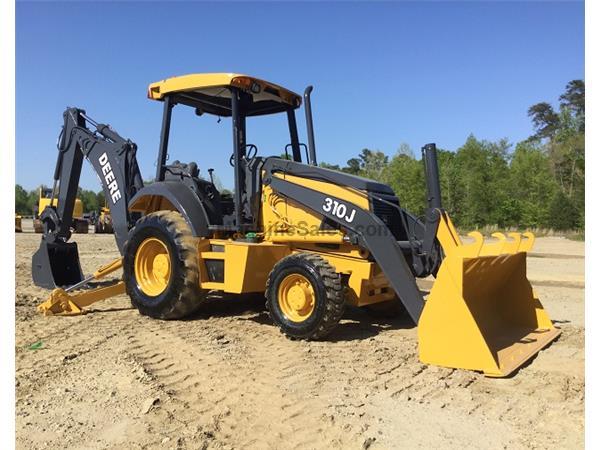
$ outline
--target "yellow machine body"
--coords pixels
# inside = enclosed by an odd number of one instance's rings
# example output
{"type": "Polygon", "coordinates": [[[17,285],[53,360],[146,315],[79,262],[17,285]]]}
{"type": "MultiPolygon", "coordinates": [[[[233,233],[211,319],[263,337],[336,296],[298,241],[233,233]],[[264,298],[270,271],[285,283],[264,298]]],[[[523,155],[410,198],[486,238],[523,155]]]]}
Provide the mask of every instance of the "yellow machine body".
{"type": "Polygon", "coordinates": [[[18,214],[15,214],[15,232],[22,232],[22,216],[18,214]]]}
{"type": "MultiPolygon", "coordinates": [[[[83,208],[83,204],[80,198],[76,198],[73,213],[73,218],[82,219],[84,213],[83,208]]],[[[46,207],[50,205],[50,198],[40,196],[38,204],[38,214],[40,214],[46,207]]],[[[52,203],[52,206],[56,207],[59,201],[55,198],[52,203]]]]}
{"type": "MultiPolygon", "coordinates": [[[[340,273],[346,275],[348,280],[347,301],[356,307],[395,299],[395,294],[377,263],[369,260],[369,252],[346,242],[342,230],[318,230],[322,217],[299,203],[277,195],[267,185],[262,190],[261,205],[261,241],[256,243],[227,239],[199,239],[199,252],[201,288],[238,294],[245,293],[264,292],[267,279],[274,265],[284,257],[292,254],[306,252],[318,254],[328,261],[340,273]],[[211,280],[210,266],[222,266],[223,278],[219,281],[211,280]]],[[[369,209],[369,201],[363,192],[325,182],[287,175],[288,179],[314,189],[329,193],[363,208],[369,209]]],[[[142,203],[132,205],[130,209],[146,214],[163,209],[176,210],[166,199],[146,197],[142,203]]]]}
{"type": "Polygon", "coordinates": [[[229,95],[228,91],[223,89],[224,86],[231,86],[246,89],[250,89],[254,86],[259,87],[260,97],[266,99],[274,99],[295,107],[301,105],[301,97],[297,94],[276,84],[258,78],[236,73],[201,73],[199,74],[191,74],[173,77],[153,83],[149,85],[147,95],[149,99],[156,100],[162,100],[165,96],[173,93],[190,92],[200,92],[210,96],[217,96],[221,97],[229,95]]]}
{"type": "MultiPolygon", "coordinates": [[[[214,290],[235,294],[265,292],[270,275],[277,264],[287,257],[287,262],[305,259],[318,260],[329,279],[338,282],[332,296],[356,307],[396,300],[410,298],[416,301],[404,303],[418,326],[419,355],[422,362],[449,367],[482,371],[488,376],[501,377],[512,373],[559,335],[532,288],[526,274],[526,257],[534,242],[532,233],[493,234],[495,241],[487,244],[480,233],[469,233],[473,243],[463,243],[447,214],[431,204],[429,211],[436,212],[435,227],[427,229],[430,248],[414,257],[431,256],[434,265],[409,267],[405,256],[390,252],[410,252],[413,256],[423,248],[414,246],[414,235],[408,236],[410,229],[406,225],[403,249],[391,232],[390,225],[377,215],[372,204],[377,191],[348,180],[335,182],[323,172],[313,176],[300,176],[304,169],[294,172],[280,167],[268,174],[262,165],[264,185],[247,201],[253,207],[251,232],[215,227],[203,237],[190,237],[197,247],[198,274],[195,259],[173,265],[168,248],[155,236],[140,242],[134,261],[133,275],[125,281],[135,284],[133,290],[141,289],[148,297],[157,297],[174,285],[169,277],[176,267],[194,267],[194,279],[198,278],[200,293],[214,290]],[[324,227],[327,209],[318,202],[332,199],[344,203],[344,209],[364,218],[363,223],[383,225],[388,230],[384,240],[374,240],[375,244],[359,246],[357,236],[344,231],[353,219],[342,223],[343,212],[337,227],[324,227]],[[429,295],[423,300],[412,276],[437,275],[429,295]],[[285,196],[276,190],[276,185],[289,187],[285,196]],[[310,192],[313,203],[298,198],[310,192]],[[385,274],[397,274],[390,281],[385,274]],[[364,187],[365,191],[345,184],[364,187]]],[[[243,88],[254,93],[254,101],[262,102],[269,111],[281,112],[300,105],[301,97],[275,84],[238,74],[199,74],[172,78],[151,84],[148,91],[148,98],[161,101],[176,93],[196,107],[192,100],[213,97],[222,105],[235,98],[227,87],[243,88]]],[[[316,292],[299,271],[285,274],[277,290],[279,306],[293,322],[301,323],[315,310],[316,292]]],[[[123,281],[110,286],[76,294],[57,289],[39,309],[46,314],[81,314],[84,306],[125,291],[123,281]]],[[[161,211],[181,211],[166,197],[153,191],[128,203],[129,210],[145,216],[161,211]]],[[[121,267],[120,259],[98,271],[91,279],[99,278],[121,267]]],[[[40,197],[40,212],[48,200],[40,197]]],[[[157,214],[152,220],[157,220],[169,214],[157,214]]],[[[414,217],[414,222],[426,227],[414,217]]]]}
{"type": "MultiPolygon", "coordinates": [[[[39,198],[37,206],[37,212],[34,214],[33,225],[35,233],[43,233],[43,227],[42,222],[39,217],[46,207],[51,206],[51,198],[50,196],[51,190],[47,189],[39,188],[39,198]]],[[[73,227],[77,233],[87,233],[87,228],[89,224],[87,220],[83,218],[84,212],[83,203],[80,198],[76,198],[73,210],[73,227]]],[[[57,207],[59,199],[55,198],[52,201],[52,206],[57,207]]]]}
{"type": "MultiPolygon", "coordinates": [[[[483,371],[488,376],[507,376],[560,335],[560,330],[554,327],[526,277],[526,254],[534,244],[534,234],[509,233],[509,238],[500,233],[494,233],[495,242],[485,243],[481,233],[473,232],[468,235],[476,242],[464,245],[449,217],[444,213],[436,235],[445,255],[433,286],[427,298],[418,326],[419,350],[421,362],[443,366],[483,371]]],[[[223,281],[201,281],[201,287],[232,293],[263,292],[269,272],[278,261],[291,254],[305,252],[315,253],[326,259],[338,272],[347,276],[346,300],[350,305],[361,306],[394,300],[396,295],[378,264],[369,259],[369,252],[346,242],[344,232],[319,230],[322,217],[299,203],[276,194],[267,185],[262,192],[261,204],[262,240],[258,243],[219,239],[201,239],[199,245],[201,280],[210,280],[205,266],[219,260],[224,268],[223,281]]],[[[369,209],[369,200],[363,192],[321,181],[286,175],[280,175],[291,181],[334,196],[362,208],[369,209]]],[[[147,202],[157,207],[170,209],[165,202],[147,202]]]]}

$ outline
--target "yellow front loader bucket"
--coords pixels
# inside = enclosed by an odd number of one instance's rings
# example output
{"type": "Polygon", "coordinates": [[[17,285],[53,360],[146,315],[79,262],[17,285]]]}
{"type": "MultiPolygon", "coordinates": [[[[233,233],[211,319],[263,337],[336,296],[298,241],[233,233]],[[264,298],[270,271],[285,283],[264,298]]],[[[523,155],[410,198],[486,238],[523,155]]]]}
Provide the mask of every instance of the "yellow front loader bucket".
{"type": "Polygon", "coordinates": [[[443,212],[437,235],[445,255],[419,321],[418,330],[420,360],[425,363],[449,367],[483,371],[485,375],[493,377],[507,377],[560,335],[561,331],[554,327],[526,276],[526,253],[533,247],[534,237],[532,233],[509,233],[510,240],[500,233],[494,233],[495,242],[485,245],[482,234],[475,232],[469,234],[476,242],[464,246],[447,215],[443,212]]]}

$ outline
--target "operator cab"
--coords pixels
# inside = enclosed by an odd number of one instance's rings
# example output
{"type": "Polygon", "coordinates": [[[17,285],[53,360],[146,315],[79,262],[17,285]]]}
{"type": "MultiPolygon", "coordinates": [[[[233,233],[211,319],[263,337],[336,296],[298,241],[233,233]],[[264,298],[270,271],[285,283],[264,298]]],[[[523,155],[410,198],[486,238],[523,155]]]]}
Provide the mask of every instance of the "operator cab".
{"type": "MultiPolygon", "coordinates": [[[[301,148],[307,146],[299,142],[295,113],[302,103],[301,96],[280,86],[260,79],[239,74],[225,73],[207,74],[195,74],[173,77],[151,84],[148,89],[148,98],[164,102],[163,118],[156,177],[156,181],[180,180],[197,194],[206,209],[211,230],[244,231],[256,230],[257,225],[261,191],[261,169],[265,159],[258,155],[257,146],[246,143],[246,117],[286,113],[291,142],[285,147],[286,156],[296,162],[302,162],[301,148]],[[234,190],[233,197],[219,192],[211,181],[200,179],[197,163],[184,164],[177,161],[170,165],[166,164],[172,108],[177,105],[184,105],[194,108],[196,115],[210,114],[221,117],[231,117],[233,130],[233,151],[229,161],[234,170],[234,190]]],[[[313,145],[312,152],[306,151],[306,162],[316,164],[313,145]]],[[[312,142],[312,119],[308,125],[310,142],[312,142]]]]}

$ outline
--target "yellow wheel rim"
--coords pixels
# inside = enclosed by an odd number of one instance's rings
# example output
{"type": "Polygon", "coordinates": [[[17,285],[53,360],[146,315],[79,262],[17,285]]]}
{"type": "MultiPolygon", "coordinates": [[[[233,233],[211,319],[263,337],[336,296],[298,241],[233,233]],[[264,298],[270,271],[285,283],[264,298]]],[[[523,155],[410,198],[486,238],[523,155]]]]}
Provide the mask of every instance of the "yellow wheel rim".
{"type": "Polygon", "coordinates": [[[278,300],[279,306],[286,318],[294,322],[302,322],[306,320],[311,316],[315,309],[316,303],[316,296],[312,285],[308,279],[302,275],[298,274],[289,274],[281,282],[278,289],[278,300]]]}
{"type": "Polygon", "coordinates": [[[158,296],[167,288],[171,274],[171,267],[169,251],[166,245],[160,240],[156,238],[146,238],[137,249],[134,261],[134,269],[137,283],[142,292],[149,296],[158,296]]]}

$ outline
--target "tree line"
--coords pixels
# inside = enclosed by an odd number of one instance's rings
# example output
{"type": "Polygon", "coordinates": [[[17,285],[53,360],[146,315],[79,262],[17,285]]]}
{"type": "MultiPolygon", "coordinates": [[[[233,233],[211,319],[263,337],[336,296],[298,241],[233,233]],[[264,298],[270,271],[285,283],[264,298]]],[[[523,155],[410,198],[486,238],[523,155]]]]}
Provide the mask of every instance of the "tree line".
{"type": "MultiPolygon", "coordinates": [[[[559,100],[559,110],[555,111],[550,103],[544,102],[533,105],[527,111],[532,121],[533,133],[529,138],[512,146],[506,138],[493,143],[470,135],[462,146],[455,151],[438,148],[438,159],[443,206],[458,226],[465,228],[478,228],[489,225],[505,228],[550,228],[556,230],[584,229],[585,199],[584,185],[585,163],[585,85],[581,79],[569,82],[559,100]]],[[[320,166],[381,181],[391,186],[399,198],[401,206],[412,212],[422,216],[426,205],[426,186],[422,159],[418,159],[408,144],[401,144],[395,155],[390,157],[378,150],[364,148],[358,156],[347,161],[345,167],[321,162],[320,166]]]]}
{"type": "MultiPolygon", "coordinates": [[[[27,192],[21,185],[17,184],[15,187],[15,212],[21,215],[32,215],[38,204],[39,196],[39,188],[27,192]]],[[[90,190],[86,190],[79,188],[78,191],[77,196],[83,203],[84,212],[98,212],[101,207],[105,206],[105,199],[104,192],[101,190],[97,192],[90,190]]],[[[41,185],[42,190],[46,188],[46,185],[41,185]]]]}
{"type": "MultiPolygon", "coordinates": [[[[585,207],[584,201],[585,147],[585,83],[581,80],[573,80],[566,85],[564,93],[559,97],[559,111],[555,110],[550,103],[542,102],[531,106],[527,112],[532,121],[533,135],[513,147],[507,139],[491,142],[470,135],[462,146],[455,151],[438,149],[438,160],[443,205],[457,225],[464,228],[477,228],[489,225],[501,227],[535,228],[539,227],[560,230],[584,229],[585,207]]],[[[363,149],[357,157],[349,159],[344,167],[321,162],[320,166],[381,181],[391,186],[399,198],[401,206],[412,212],[422,216],[426,203],[426,188],[422,161],[407,144],[402,144],[391,158],[379,150],[363,149]]],[[[30,215],[38,201],[38,189],[27,192],[19,185],[15,185],[15,201],[16,213],[30,215]]],[[[98,211],[104,204],[104,193],[79,188],[78,194],[86,212],[98,211]]]]}

